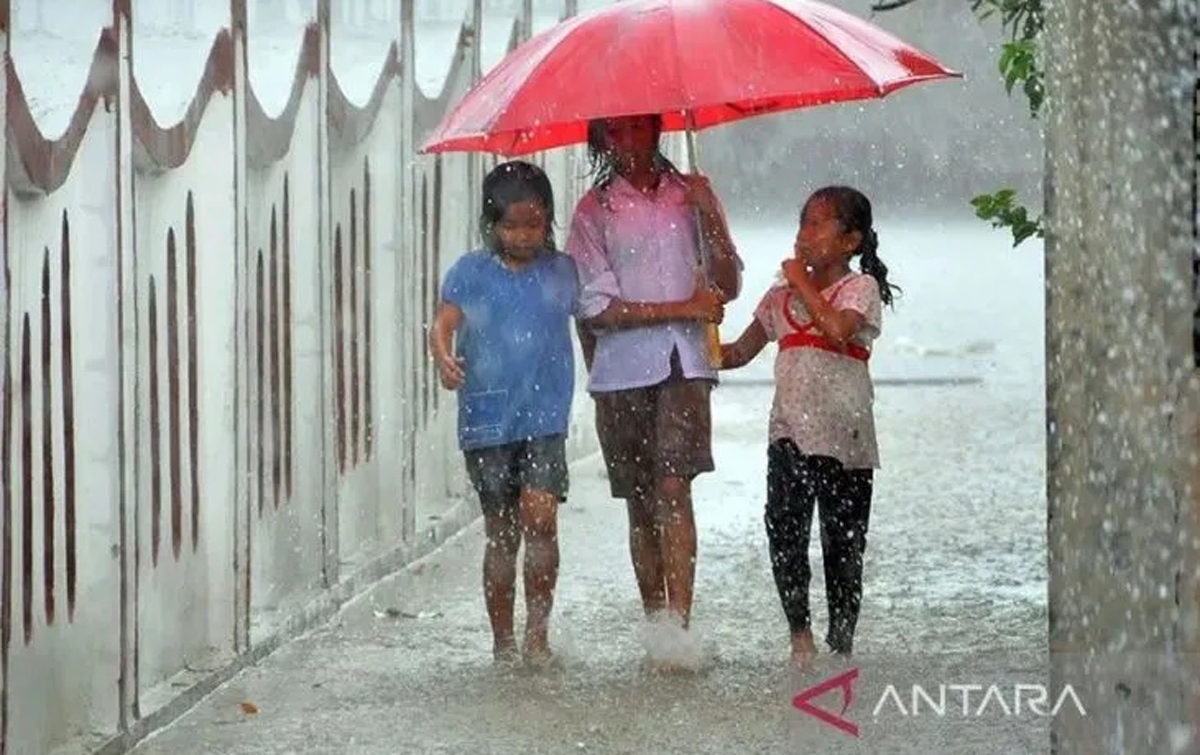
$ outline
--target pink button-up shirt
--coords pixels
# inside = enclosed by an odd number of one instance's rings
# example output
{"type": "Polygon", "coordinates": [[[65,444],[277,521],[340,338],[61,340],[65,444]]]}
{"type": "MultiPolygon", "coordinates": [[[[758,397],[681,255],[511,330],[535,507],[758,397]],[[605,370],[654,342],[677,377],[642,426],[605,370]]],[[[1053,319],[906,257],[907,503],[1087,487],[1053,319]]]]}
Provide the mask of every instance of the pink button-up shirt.
{"type": "MultiPolygon", "coordinates": [[[[688,300],[694,292],[700,268],[695,210],[685,201],[686,185],[677,175],[665,172],[655,193],[643,194],[618,175],[604,190],[591,190],[581,199],[574,213],[565,250],[576,262],[581,287],[580,318],[587,319],[601,314],[615,298],[631,302],[668,302],[688,300]]],[[[590,392],[607,392],[654,385],[668,379],[672,351],[677,349],[684,377],[716,379],[718,374],[708,363],[703,323],[681,322],[597,331],[597,343],[588,386],[590,392]]]]}

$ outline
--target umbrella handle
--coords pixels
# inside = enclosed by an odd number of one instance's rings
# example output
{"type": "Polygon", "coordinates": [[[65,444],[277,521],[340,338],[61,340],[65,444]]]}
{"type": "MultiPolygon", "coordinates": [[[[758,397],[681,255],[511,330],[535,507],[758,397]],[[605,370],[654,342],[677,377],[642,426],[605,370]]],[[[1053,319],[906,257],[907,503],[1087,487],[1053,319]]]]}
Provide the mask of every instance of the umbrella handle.
{"type": "MultiPolygon", "coordinates": [[[[699,262],[708,284],[712,286],[712,259],[707,237],[704,232],[701,216],[698,208],[694,213],[698,246],[699,262]]],[[[719,328],[716,323],[707,323],[705,329],[706,343],[709,362],[714,369],[719,369],[722,362],[722,355],[719,328]]],[[[694,114],[689,110],[686,115],[687,123],[686,142],[689,167],[694,173],[698,165],[698,149],[696,141],[694,114]]]]}

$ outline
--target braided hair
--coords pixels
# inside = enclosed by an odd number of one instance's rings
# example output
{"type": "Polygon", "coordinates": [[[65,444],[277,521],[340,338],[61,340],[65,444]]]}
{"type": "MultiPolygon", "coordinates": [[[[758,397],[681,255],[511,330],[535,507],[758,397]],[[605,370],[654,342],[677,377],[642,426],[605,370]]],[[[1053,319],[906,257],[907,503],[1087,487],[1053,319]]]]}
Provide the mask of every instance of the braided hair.
{"type": "Polygon", "coordinates": [[[882,302],[889,306],[893,304],[895,292],[902,291],[899,287],[888,281],[888,268],[878,254],[878,238],[873,226],[873,215],[871,203],[866,196],[857,190],[847,186],[836,185],[820,188],[807,200],[806,206],[816,200],[826,201],[832,207],[844,232],[860,232],[861,242],[853,254],[860,257],[860,271],[873,277],[877,281],[882,302]]]}

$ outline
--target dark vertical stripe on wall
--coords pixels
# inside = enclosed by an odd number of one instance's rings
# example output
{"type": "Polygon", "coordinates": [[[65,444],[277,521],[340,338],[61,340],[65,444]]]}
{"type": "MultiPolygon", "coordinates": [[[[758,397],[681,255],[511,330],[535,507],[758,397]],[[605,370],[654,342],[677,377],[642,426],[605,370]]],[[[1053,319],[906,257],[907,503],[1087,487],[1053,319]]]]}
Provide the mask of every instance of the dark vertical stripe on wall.
{"type": "Polygon", "coordinates": [[[161,443],[160,430],[160,411],[157,302],[156,285],[152,275],[149,282],[148,307],[149,335],[148,340],[149,370],[149,397],[150,443],[152,564],[157,566],[161,539],[162,482],[161,477],[162,464],[160,448],[161,443]]]}
{"type": "Polygon", "coordinates": [[[334,275],[333,281],[334,291],[334,350],[335,398],[334,404],[336,436],[336,445],[339,472],[345,472],[347,457],[346,426],[344,345],[345,341],[344,322],[342,247],[341,225],[337,224],[334,233],[334,259],[333,263],[334,275]]]}
{"type": "Polygon", "coordinates": [[[358,265],[358,222],[355,190],[351,188],[349,197],[350,207],[349,221],[350,227],[349,262],[349,302],[350,321],[349,325],[350,395],[350,457],[352,465],[357,465],[359,461],[360,437],[360,368],[358,312],[359,308],[358,265]]]}
{"type": "Polygon", "coordinates": [[[51,279],[48,247],[44,247],[42,280],[41,315],[41,424],[42,448],[41,461],[43,524],[43,591],[46,622],[51,626],[55,620],[55,575],[56,527],[54,457],[54,431],[52,369],[52,338],[51,279]]]}
{"type": "Polygon", "coordinates": [[[273,206],[270,223],[270,256],[267,295],[269,302],[269,331],[268,346],[270,357],[270,376],[271,436],[272,455],[271,472],[273,506],[278,509],[282,487],[282,449],[280,351],[281,340],[279,330],[279,280],[277,211],[273,206]]]}
{"type": "Polygon", "coordinates": [[[265,499],[265,481],[266,477],[265,458],[265,446],[266,434],[265,425],[266,383],[265,350],[265,314],[266,305],[263,252],[259,248],[256,259],[255,288],[257,294],[255,343],[256,355],[256,432],[255,441],[257,448],[257,503],[259,516],[263,514],[265,499]]]}
{"type": "Polygon", "coordinates": [[[187,276],[186,289],[187,342],[188,348],[188,436],[190,471],[190,520],[193,551],[197,548],[199,539],[200,485],[201,473],[199,460],[200,456],[199,426],[200,420],[198,376],[199,360],[198,355],[199,349],[197,329],[198,314],[197,299],[197,254],[195,220],[193,195],[190,191],[187,196],[185,227],[185,247],[187,276]]]}
{"type": "Polygon", "coordinates": [[[180,408],[180,327],[178,315],[178,278],[176,236],[173,229],[167,229],[167,301],[166,305],[167,367],[167,398],[168,448],[171,536],[172,552],[175,559],[179,558],[182,540],[182,462],[180,408]]]}
{"type": "Polygon", "coordinates": [[[283,233],[282,240],[283,254],[282,271],[283,311],[283,376],[284,464],[284,486],[286,498],[290,498],[292,494],[293,470],[293,378],[291,272],[291,234],[289,181],[285,174],[283,190],[283,233]]]}
{"type": "Polygon", "coordinates": [[[68,613],[68,621],[73,621],[76,598],[77,572],[76,516],[76,483],[73,372],[73,338],[70,277],[70,239],[68,215],[64,209],[62,218],[60,276],[60,347],[62,351],[63,448],[64,527],[66,566],[66,582],[68,613]]]}
{"type": "Polygon", "coordinates": [[[34,488],[32,408],[31,339],[29,316],[26,312],[23,318],[21,354],[21,411],[22,475],[22,549],[23,618],[24,640],[27,645],[31,641],[33,625],[34,564],[33,547],[33,492],[34,488]]]}
{"type": "Polygon", "coordinates": [[[363,219],[364,297],[364,326],[365,352],[363,372],[364,376],[364,456],[368,460],[372,457],[374,428],[373,419],[373,394],[372,315],[373,301],[371,215],[372,211],[371,196],[371,180],[369,162],[364,162],[363,219]]]}

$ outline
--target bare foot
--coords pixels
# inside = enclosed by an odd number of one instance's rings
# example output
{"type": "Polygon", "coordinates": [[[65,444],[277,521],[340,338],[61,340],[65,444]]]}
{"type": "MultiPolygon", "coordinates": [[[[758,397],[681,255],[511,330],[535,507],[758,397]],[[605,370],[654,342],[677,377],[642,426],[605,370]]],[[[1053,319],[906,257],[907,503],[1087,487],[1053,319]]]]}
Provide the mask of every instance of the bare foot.
{"type": "Polygon", "coordinates": [[[791,661],[799,669],[806,670],[811,667],[815,659],[817,651],[811,630],[804,630],[791,635],[791,661]]]}
{"type": "Polygon", "coordinates": [[[506,639],[497,639],[494,644],[493,652],[494,662],[499,665],[511,666],[519,663],[521,659],[521,655],[514,639],[508,638],[506,639]]]}
{"type": "Polygon", "coordinates": [[[524,641],[523,654],[526,665],[538,667],[549,665],[555,657],[549,647],[548,638],[545,632],[527,633],[524,641]]]}
{"type": "Polygon", "coordinates": [[[851,653],[843,651],[831,651],[828,657],[830,658],[833,669],[847,669],[855,663],[851,653]]]}
{"type": "Polygon", "coordinates": [[[696,633],[687,629],[682,618],[676,614],[665,611],[651,617],[641,628],[641,640],[646,652],[642,665],[644,671],[658,674],[685,675],[698,673],[705,667],[707,660],[700,636],[696,633]]]}
{"type": "Polygon", "coordinates": [[[562,667],[558,658],[548,648],[544,650],[527,652],[524,656],[524,663],[526,668],[532,670],[543,670],[562,667]]]}

